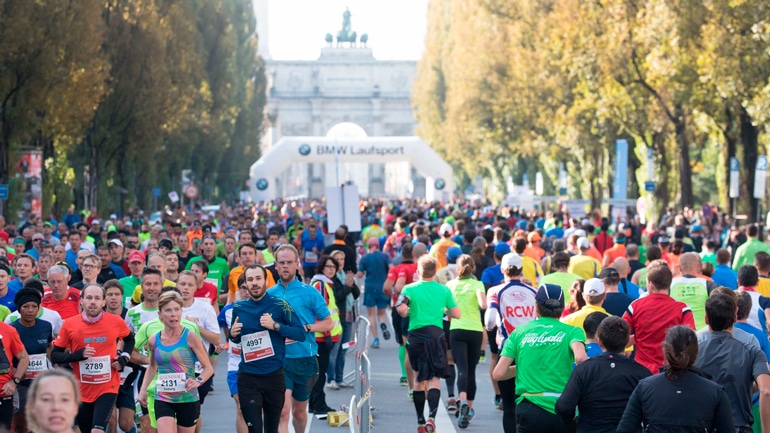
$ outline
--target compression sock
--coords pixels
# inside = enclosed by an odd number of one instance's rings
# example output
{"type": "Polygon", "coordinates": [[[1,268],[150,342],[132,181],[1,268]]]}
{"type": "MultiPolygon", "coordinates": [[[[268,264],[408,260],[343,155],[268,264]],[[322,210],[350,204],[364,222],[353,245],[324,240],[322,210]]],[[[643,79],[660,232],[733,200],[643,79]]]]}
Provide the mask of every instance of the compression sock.
{"type": "Polygon", "coordinates": [[[429,389],[428,394],[429,418],[435,418],[440,400],[440,389],[429,389]]]}
{"type": "Polygon", "coordinates": [[[418,424],[425,424],[424,409],[426,399],[426,395],[425,391],[413,391],[413,401],[417,415],[418,420],[418,424]]]}
{"type": "Polygon", "coordinates": [[[399,350],[398,353],[401,369],[401,377],[406,377],[406,369],[405,365],[406,353],[406,347],[404,346],[399,346],[399,350]]]}
{"type": "Polygon", "coordinates": [[[445,379],[448,393],[448,398],[453,398],[454,394],[456,375],[456,369],[454,364],[449,365],[450,372],[450,376],[445,379]]]}

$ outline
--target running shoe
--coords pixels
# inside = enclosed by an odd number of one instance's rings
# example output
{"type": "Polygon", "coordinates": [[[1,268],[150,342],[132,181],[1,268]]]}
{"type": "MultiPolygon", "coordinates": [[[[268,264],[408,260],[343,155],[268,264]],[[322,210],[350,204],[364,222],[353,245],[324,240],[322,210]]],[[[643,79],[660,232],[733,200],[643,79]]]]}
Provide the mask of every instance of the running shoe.
{"type": "Polygon", "coordinates": [[[379,338],[375,338],[371,344],[370,348],[379,349],[380,347],[380,343],[379,338]]]}
{"type": "Polygon", "coordinates": [[[386,324],[385,323],[381,323],[380,325],[380,329],[381,329],[383,334],[383,338],[386,340],[389,340],[391,336],[386,324]]]}
{"type": "Polygon", "coordinates": [[[408,381],[406,377],[401,377],[399,382],[400,386],[406,386],[408,385],[408,381]]]}
{"type": "Polygon", "coordinates": [[[326,384],[326,388],[330,390],[339,390],[340,388],[340,386],[335,382],[337,381],[332,381],[326,384]]]}
{"type": "Polygon", "coordinates": [[[474,409],[470,409],[468,415],[468,423],[470,424],[475,415],[475,411],[474,409]]]}
{"type": "Polygon", "coordinates": [[[412,389],[408,389],[408,394],[407,392],[410,401],[413,401],[413,391],[412,389]]]}
{"type": "Polygon", "coordinates": [[[479,357],[479,362],[484,362],[486,360],[485,351],[481,351],[480,358],[479,357]]]}
{"type": "Polygon", "coordinates": [[[435,433],[436,429],[436,427],[435,422],[433,418],[429,418],[426,423],[425,426],[427,433],[435,433]]]}
{"type": "Polygon", "coordinates": [[[450,398],[447,402],[446,408],[447,412],[451,413],[452,412],[456,412],[458,408],[457,402],[454,398],[450,398]]]}
{"type": "Polygon", "coordinates": [[[502,399],[501,397],[495,397],[494,400],[494,404],[497,410],[503,410],[503,406],[502,399]]]}
{"type": "Polygon", "coordinates": [[[425,425],[418,425],[417,433],[427,433],[427,430],[425,425]]]}
{"type": "Polygon", "coordinates": [[[460,407],[459,411],[458,426],[459,428],[463,429],[467,428],[470,422],[469,414],[470,409],[467,403],[463,403],[460,407]]]}
{"type": "Polygon", "coordinates": [[[311,412],[314,414],[328,414],[328,412],[334,412],[334,409],[333,409],[327,405],[324,405],[324,406],[312,409],[311,412]]]}
{"type": "Polygon", "coordinates": [[[336,382],[340,389],[341,388],[353,388],[353,386],[352,384],[348,384],[343,381],[339,381],[337,382],[336,382]]]}

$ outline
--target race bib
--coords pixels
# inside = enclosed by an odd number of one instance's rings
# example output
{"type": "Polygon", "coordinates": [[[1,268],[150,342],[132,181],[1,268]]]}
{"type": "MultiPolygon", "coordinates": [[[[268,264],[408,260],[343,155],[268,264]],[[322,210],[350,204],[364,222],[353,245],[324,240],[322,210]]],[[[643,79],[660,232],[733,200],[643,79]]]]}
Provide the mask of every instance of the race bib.
{"type": "Polygon", "coordinates": [[[242,337],[241,346],[245,362],[249,362],[273,356],[274,352],[268,330],[254,333],[242,337]]]}
{"type": "Polygon", "coordinates": [[[232,343],[230,343],[231,353],[236,356],[240,356],[242,352],[241,347],[240,345],[232,343]]]}
{"type": "Polygon", "coordinates": [[[120,374],[120,383],[122,386],[125,382],[128,376],[133,372],[133,368],[131,367],[126,366],[120,374]]]}
{"type": "Polygon", "coordinates": [[[25,375],[25,379],[32,379],[34,378],[43,371],[47,370],[48,365],[46,355],[44,352],[43,354],[39,354],[29,355],[29,365],[26,371],[25,375]]]}
{"type": "Polygon", "coordinates": [[[305,262],[308,263],[317,263],[318,259],[318,255],[315,253],[311,251],[306,251],[305,254],[305,262]]]}
{"type": "Polygon", "coordinates": [[[109,356],[103,356],[99,357],[93,357],[79,362],[80,374],[80,379],[82,383],[91,384],[99,384],[109,382],[111,378],[111,362],[109,356]]]}
{"type": "Polygon", "coordinates": [[[156,391],[162,393],[181,393],[186,391],[186,387],[185,385],[187,378],[185,373],[167,373],[165,374],[159,374],[156,383],[156,391]]]}

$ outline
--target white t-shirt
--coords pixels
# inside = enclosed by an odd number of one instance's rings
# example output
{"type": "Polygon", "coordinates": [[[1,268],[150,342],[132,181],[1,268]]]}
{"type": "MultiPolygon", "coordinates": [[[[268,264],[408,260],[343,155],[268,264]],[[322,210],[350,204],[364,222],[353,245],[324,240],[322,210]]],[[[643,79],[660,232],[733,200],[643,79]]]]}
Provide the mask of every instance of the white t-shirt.
{"type": "MultiPolygon", "coordinates": [[[[49,322],[52,326],[52,330],[54,339],[58,336],[63,323],[63,320],[58,312],[41,306],[41,311],[36,318],[49,322]]],[[[20,318],[20,313],[16,311],[7,316],[4,323],[10,324],[20,318]]]]}
{"type": "MultiPolygon", "coordinates": [[[[238,371],[241,359],[241,345],[230,341],[228,351],[228,371],[238,371]]],[[[225,319],[228,327],[232,327],[232,314],[233,310],[230,307],[225,313],[225,319]]]]}
{"type": "MultiPolygon", "coordinates": [[[[215,310],[209,302],[197,299],[196,298],[191,306],[183,308],[183,318],[195,323],[202,329],[219,334],[220,330],[215,310]]],[[[204,339],[207,350],[210,344],[204,339]]]]}
{"type": "Polygon", "coordinates": [[[128,310],[125,320],[130,330],[134,333],[138,331],[141,325],[153,319],[158,318],[158,309],[153,309],[151,310],[145,309],[144,302],[128,310]]]}

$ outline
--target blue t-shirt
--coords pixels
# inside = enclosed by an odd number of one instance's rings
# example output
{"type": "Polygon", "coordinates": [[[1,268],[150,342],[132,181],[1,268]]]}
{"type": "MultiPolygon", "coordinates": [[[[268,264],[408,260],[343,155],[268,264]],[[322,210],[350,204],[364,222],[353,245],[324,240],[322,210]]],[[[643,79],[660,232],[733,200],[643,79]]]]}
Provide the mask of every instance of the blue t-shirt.
{"type": "Polygon", "coordinates": [[[602,349],[598,343],[586,343],[586,351],[588,358],[592,358],[599,355],[603,353],[602,349]]]}
{"type": "Polygon", "coordinates": [[[639,286],[633,284],[630,280],[626,279],[621,279],[620,283],[618,286],[618,292],[625,294],[633,299],[639,299],[640,293],[639,286]]]}
{"type": "Polygon", "coordinates": [[[487,268],[482,272],[481,281],[488,288],[496,286],[503,283],[504,279],[502,273],[500,264],[496,264],[487,268]]]}
{"type": "Polygon", "coordinates": [[[8,291],[6,295],[0,298],[0,304],[9,308],[11,312],[16,312],[17,308],[14,302],[14,299],[18,291],[21,290],[22,283],[17,280],[13,280],[8,282],[8,291]]]}
{"type": "Polygon", "coordinates": [[[76,261],[77,257],[77,252],[71,251],[73,250],[68,250],[67,252],[66,250],[65,262],[69,265],[72,272],[73,272],[78,269],[78,266],[76,261]]]}
{"type": "Polygon", "coordinates": [[[20,338],[28,354],[32,355],[46,353],[47,347],[53,340],[52,324],[47,321],[36,318],[34,326],[28,327],[21,324],[20,320],[13,321],[10,325],[18,331],[20,338]]]}
{"type": "Polygon", "coordinates": [[[304,252],[304,257],[302,257],[303,265],[305,267],[314,267],[317,265],[318,259],[321,255],[325,247],[322,233],[317,231],[315,237],[311,239],[308,231],[304,230],[301,237],[301,245],[304,252]],[[312,251],[315,246],[317,252],[315,253],[312,251]]]}
{"type": "MultiPolygon", "coordinates": [[[[276,285],[269,289],[267,294],[286,301],[293,309],[302,325],[309,324],[314,324],[318,320],[323,320],[331,315],[324,299],[318,291],[313,287],[296,280],[292,281],[288,286],[284,286],[283,282],[279,280],[276,285]]],[[[308,333],[304,342],[291,342],[286,344],[286,358],[301,358],[315,356],[317,355],[317,346],[314,333],[308,333]]]]}
{"type": "Polygon", "coordinates": [[[382,289],[388,274],[390,260],[388,256],[382,252],[376,251],[378,252],[369,253],[363,256],[360,261],[358,267],[360,272],[365,272],[365,290],[378,290],[382,289]]]}
{"type": "Polygon", "coordinates": [[[730,267],[724,264],[718,264],[715,269],[713,274],[711,276],[714,282],[720,286],[731,288],[733,290],[737,290],[738,286],[737,279],[737,273],[730,267]]]}
{"type": "Polygon", "coordinates": [[[759,329],[747,323],[737,322],[734,325],[735,327],[753,335],[757,338],[760,348],[765,355],[770,359],[770,341],[768,341],[767,335],[759,329]]]}
{"type": "Polygon", "coordinates": [[[128,275],[126,275],[124,270],[119,266],[114,264],[115,263],[110,263],[109,268],[112,269],[115,274],[117,280],[118,279],[124,278],[128,275]]]}

